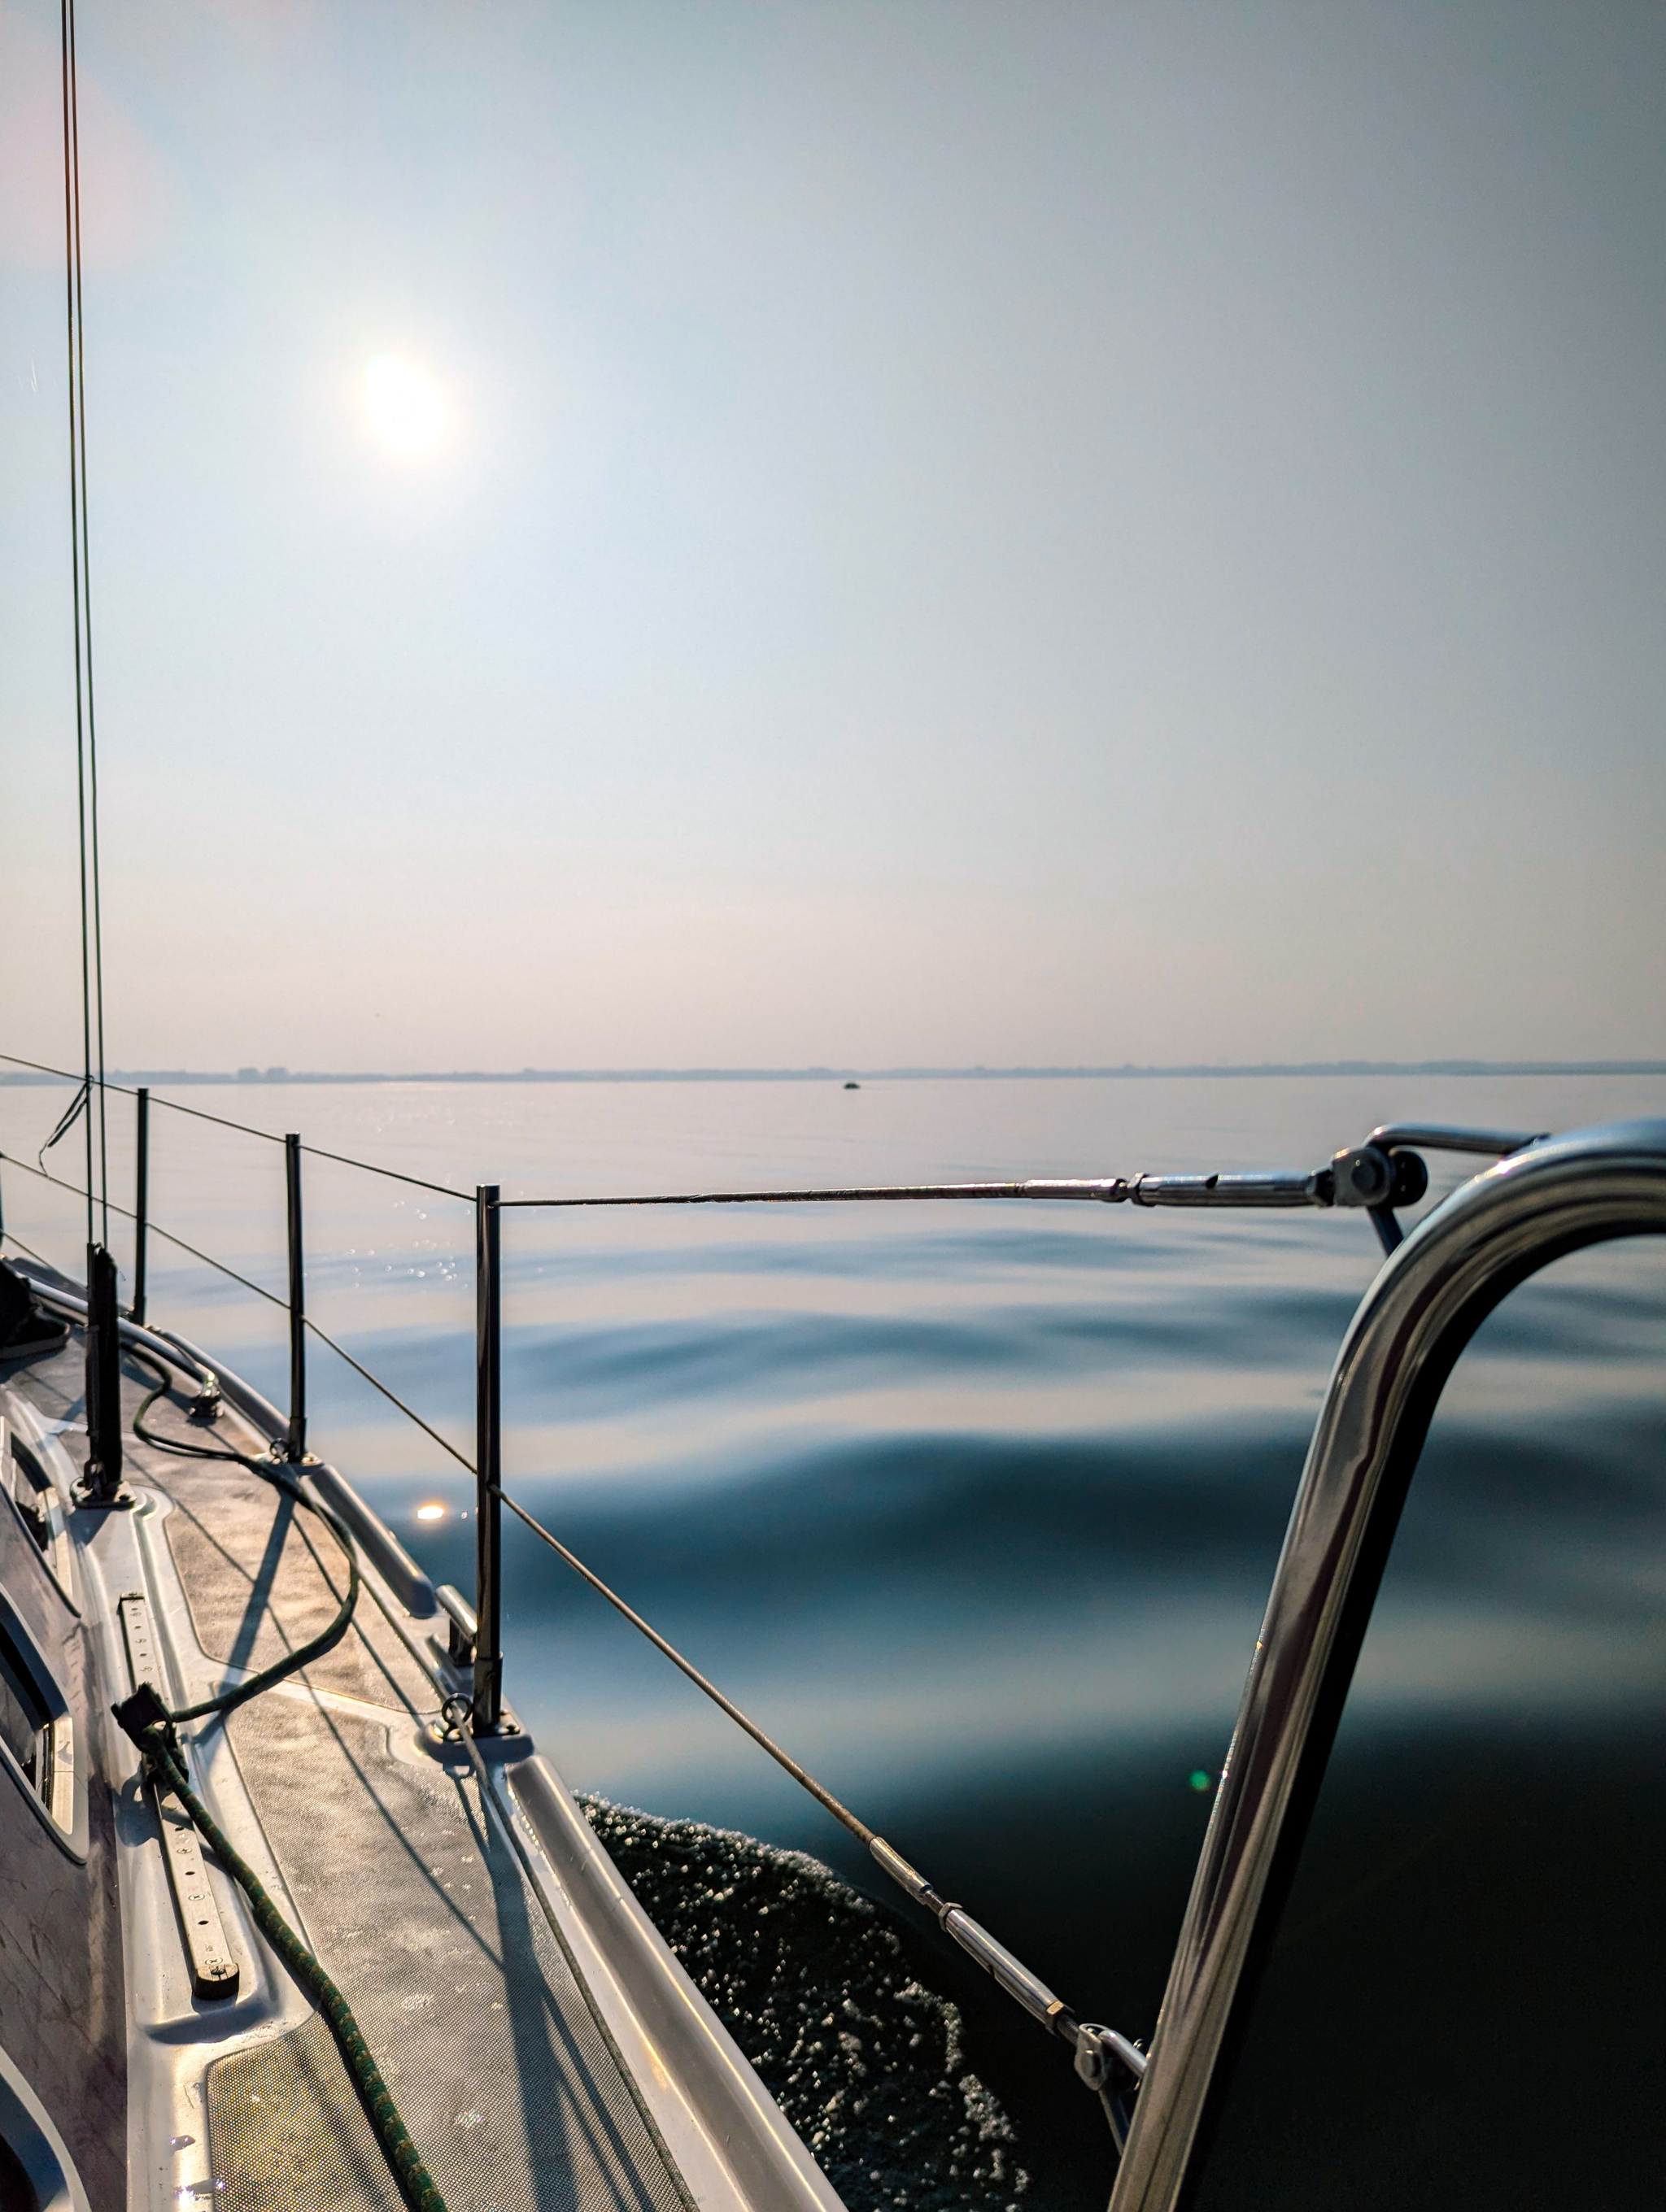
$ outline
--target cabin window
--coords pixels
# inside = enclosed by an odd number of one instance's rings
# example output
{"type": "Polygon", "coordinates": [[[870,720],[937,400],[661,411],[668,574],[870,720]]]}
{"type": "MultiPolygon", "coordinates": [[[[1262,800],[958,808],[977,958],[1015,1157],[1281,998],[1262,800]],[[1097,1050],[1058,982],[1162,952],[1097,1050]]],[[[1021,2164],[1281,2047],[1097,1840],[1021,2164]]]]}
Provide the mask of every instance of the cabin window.
{"type": "Polygon", "coordinates": [[[52,1719],[9,1638],[0,1631],[0,1738],[33,1791],[44,1800],[49,1800],[53,1771],[52,1719]]]}

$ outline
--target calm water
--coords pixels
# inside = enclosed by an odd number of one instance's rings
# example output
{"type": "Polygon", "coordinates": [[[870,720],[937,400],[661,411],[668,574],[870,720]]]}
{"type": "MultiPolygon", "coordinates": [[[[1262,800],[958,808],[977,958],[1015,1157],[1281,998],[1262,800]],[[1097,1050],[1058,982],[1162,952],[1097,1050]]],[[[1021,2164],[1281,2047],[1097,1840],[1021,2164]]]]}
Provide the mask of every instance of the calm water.
{"type": "MultiPolygon", "coordinates": [[[[1208,1807],[1192,1778],[1218,1771],[1312,1420],[1338,1341],[1378,1258],[1363,1216],[1228,1218],[1017,1205],[508,1216],[506,1229],[506,1484],[828,1782],[1018,1950],[1080,2010],[1147,2035],[1208,1807]]],[[[1556,2203],[1649,2202],[1660,1850],[1666,1287],[1660,1250],[1636,1243],[1565,1261],[1515,1296],[1483,1330],[1449,1387],[1398,1542],[1315,1834],[1225,2131],[1231,2172],[1209,2203],[1556,2203]]],[[[1558,1128],[1666,1109],[1661,1079],[1353,1079],[607,1085],[228,1086],[178,1097],[465,1188],[489,1178],[510,1194],[1316,1164],[1389,1117],[1558,1128]]],[[[508,1694],[575,1785],[809,1850],[866,1882],[842,1834],[552,1558],[510,1527],[506,1577],[508,1694]]],[[[471,1444],[471,1220],[465,1206],[308,1160],[309,1303],[318,1320],[466,1449],[471,1444]]],[[[471,1581],[467,1479],[320,1350],[313,1366],[313,1434],[438,1575],[471,1581]]],[[[154,1116],[153,1216],[274,1289],[282,1282],[282,1153],[181,1116],[154,1116]]],[[[953,1966],[974,2063],[1014,2112],[1037,2201],[1088,2204],[1104,2194],[1097,2118],[1032,2028],[953,1966]]],[[[288,1374],[281,1316],[153,1244],[151,1312],[211,1346],[282,1403],[288,1374]]],[[[71,1269],[79,1234],[72,1206],[6,1170],[7,1226],[71,1269]]],[[[0,1089],[0,1144],[31,1158],[62,1101],[0,1089]]],[[[130,1182],[122,1109],[112,1124],[118,1188],[130,1182]]]]}

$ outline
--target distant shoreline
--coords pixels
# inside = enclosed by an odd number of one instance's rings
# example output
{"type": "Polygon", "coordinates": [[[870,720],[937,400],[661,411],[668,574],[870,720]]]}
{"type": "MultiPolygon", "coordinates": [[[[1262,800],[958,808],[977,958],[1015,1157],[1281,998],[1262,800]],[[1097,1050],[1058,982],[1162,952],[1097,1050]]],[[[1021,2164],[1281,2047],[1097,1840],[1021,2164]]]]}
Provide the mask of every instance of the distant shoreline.
{"type": "MultiPolygon", "coordinates": [[[[1562,1077],[1572,1076],[1666,1075],[1666,1060],[1563,1061],[1437,1060],[1415,1062],[1349,1060],[1304,1063],[1211,1064],[1056,1066],[714,1068],[413,1072],[403,1073],[289,1071],[283,1068],[207,1071],[178,1069],[111,1070],[107,1080],[123,1085],[219,1085],[246,1089],[290,1085],[443,1084],[587,1084],[954,1080],[1122,1079],[1442,1076],[1562,1077]]],[[[44,1085],[77,1080],[76,1077],[16,1068],[0,1072],[0,1085],[44,1085]]]]}

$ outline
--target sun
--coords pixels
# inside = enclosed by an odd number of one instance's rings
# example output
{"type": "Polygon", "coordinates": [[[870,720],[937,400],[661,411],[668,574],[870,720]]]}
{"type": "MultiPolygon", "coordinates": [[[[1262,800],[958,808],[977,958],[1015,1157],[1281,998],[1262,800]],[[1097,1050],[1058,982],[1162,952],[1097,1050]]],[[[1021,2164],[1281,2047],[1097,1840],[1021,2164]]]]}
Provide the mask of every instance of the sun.
{"type": "Polygon", "coordinates": [[[364,399],[369,426],[379,442],[402,457],[416,457],[432,449],[447,427],[447,410],[441,390],[431,378],[398,356],[384,353],[371,358],[363,373],[364,399]]]}

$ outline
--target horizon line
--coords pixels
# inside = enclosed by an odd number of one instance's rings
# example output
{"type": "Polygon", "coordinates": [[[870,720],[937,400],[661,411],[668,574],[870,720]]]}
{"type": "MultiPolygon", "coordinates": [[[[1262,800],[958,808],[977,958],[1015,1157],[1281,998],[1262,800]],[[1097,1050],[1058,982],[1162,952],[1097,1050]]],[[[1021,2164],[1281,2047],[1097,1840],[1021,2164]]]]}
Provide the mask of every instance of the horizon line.
{"type": "MultiPolygon", "coordinates": [[[[871,1068],[815,1065],[803,1067],[722,1067],[415,1071],[405,1073],[290,1070],[281,1066],[218,1071],[182,1069],[110,1070],[106,1081],[126,1085],[222,1085],[239,1088],[290,1085],[705,1082],[1219,1079],[1419,1075],[1566,1076],[1666,1074],[1666,1060],[1493,1060],[1456,1058],[1423,1060],[1339,1060],[1298,1062],[933,1066],[910,1066],[871,1068]]],[[[41,1085],[80,1080],[75,1074],[20,1069],[0,1072],[0,1085],[41,1085]]]]}

